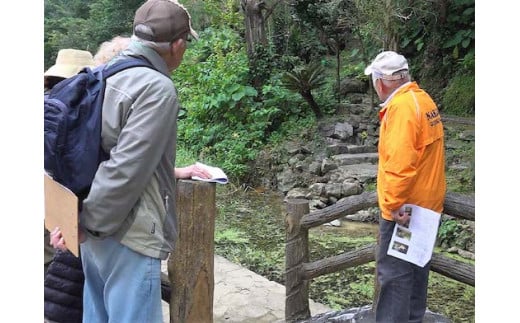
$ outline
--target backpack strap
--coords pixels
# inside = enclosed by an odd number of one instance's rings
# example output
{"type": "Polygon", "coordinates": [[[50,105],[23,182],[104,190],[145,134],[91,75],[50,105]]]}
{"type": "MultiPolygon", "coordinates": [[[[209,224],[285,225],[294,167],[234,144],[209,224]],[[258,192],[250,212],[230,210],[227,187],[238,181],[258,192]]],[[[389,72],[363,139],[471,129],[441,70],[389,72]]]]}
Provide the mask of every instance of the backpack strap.
{"type": "MultiPolygon", "coordinates": [[[[97,74],[97,78],[102,81],[100,90],[100,94],[98,95],[96,105],[102,108],[104,96],[106,81],[108,78],[124,70],[135,67],[147,67],[154,70],[158,70],[144,57],[130,56],[122,58],[109,65],[102,65],[92,70],[87,69],[87,73],[97,74]]],[[[101,162],[102,161],[109,159],[109,153],[104,151],[100,144],[99,150],[99,154],[101,162]]]]}

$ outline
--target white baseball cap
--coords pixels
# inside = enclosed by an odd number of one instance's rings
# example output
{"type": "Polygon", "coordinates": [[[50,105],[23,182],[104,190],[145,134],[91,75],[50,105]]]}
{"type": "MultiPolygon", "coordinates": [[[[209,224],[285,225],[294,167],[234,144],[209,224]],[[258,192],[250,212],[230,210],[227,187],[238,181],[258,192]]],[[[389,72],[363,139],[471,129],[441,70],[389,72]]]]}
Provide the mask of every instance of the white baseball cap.
{"type": "Polygon", "coordinates": [[[365,75],[369,75],[374,74],[373,77],[386,79],[391,80],[401,79],[408,74],[408,65],[407,61],[405,57],[393,51],[384,51],[379,54],[376,57],[369,66],[366,67],[364,71],[365,75]],[[393,74],[397,72],[403,72],[396,75],[393,74]]]}

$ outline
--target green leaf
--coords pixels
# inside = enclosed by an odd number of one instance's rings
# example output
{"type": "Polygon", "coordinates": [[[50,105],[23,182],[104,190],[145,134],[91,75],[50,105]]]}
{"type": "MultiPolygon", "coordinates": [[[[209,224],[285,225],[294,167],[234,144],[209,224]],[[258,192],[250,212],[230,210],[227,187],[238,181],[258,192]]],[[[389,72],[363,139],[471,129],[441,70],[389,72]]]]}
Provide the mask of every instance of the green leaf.
{"type": "Polygon", "coordinates": [[[236,83],[232,85],[229,88],[229,92],[231,92],[232,93],[237,91],[241,89],[242,86],[240,84],[236,84],[236,83]]]}
{"type": "Polygon", "coordinates": [[[240,101],[244,96],[245,95],[245,91],[241,90],[241,91],[236,92],[232,94],[232,99],[236,102],[240,101]]]}
{"type": "Polygon", "coordinates": [[[247,86],[243,89],[245,90],[245,94],[248,96],[252,96],[253,97],[258,95],[258,91],[253,87],[249,86],[247,86]]]}
{"type": "Polygon", "coordinates": [[[461,43],[462,39],[462,32],[460,31],[458,31],[454,36],[443,45],[443,48],[449,48],[457,45],[461,43]]]}

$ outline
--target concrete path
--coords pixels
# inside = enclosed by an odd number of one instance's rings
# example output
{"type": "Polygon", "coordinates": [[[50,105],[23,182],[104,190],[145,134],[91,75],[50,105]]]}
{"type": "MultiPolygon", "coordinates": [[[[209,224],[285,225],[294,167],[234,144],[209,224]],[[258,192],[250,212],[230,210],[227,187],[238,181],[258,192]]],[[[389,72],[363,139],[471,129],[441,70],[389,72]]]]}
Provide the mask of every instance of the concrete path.
{"type": "MultiPolygon", "coordinates": [[[[214,302],[213,307],[214,319],[214,323],[280,323],[285,321],[285,286],[269,280],[245,268],[231,262],[221,256],[215,255],[214,262],[214,302]]],[[[331,311],[333,310],[322,304],[309,300],[311,316],[331,311]]],[[[163,301],[163,315],[165,323],[169,323],[169,304],[163,301]]],[[[167,273],[167,265],[165,260],[162,271],[167,273]]]]}

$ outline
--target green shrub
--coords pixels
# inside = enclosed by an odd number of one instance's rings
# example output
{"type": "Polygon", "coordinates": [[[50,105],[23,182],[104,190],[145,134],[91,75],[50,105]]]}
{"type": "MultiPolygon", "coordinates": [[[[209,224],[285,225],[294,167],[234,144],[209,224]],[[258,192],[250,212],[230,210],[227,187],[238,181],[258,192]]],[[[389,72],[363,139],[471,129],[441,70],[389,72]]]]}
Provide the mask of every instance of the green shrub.
{"type": "MultiPolygon", "coordinates": [[[[272,71],[265,85],[258,88],[253,87],[250,82],[252,77],[246,52],[238,34],[232,30],[224,28],[218,29],[208,28],[201,33],[201,39],[190,46],[184,57],[184,63],[173,73],[172,77],[177,87],[182,108],[178,124],[178,143],[190,151],[186,155],[198,156],[197,160],[208,163],[218,164],[228,175],[232,181],[241,181],[248,173],[248,164],[256,159],[258,152],[263,148],[271,133],[275,132],[286,119],[295,114],[300,115],[302,110],[296,96],[281,85],[281,71],[272,71]]],[[[264,78],[268,74],[259,76],[264,78]]]]}
{"type": "Polygon", "coordinates": [[[470,229],[470,225],[467,220],[463,220],[452,218],[443,219],[439,228],[438,233],[437,245],[441,248],[446,250],[452,247],[456,247],[465,250],[469,250],[470,247],[474,245],[474,231],[470,229]]]}
{"type": "Polygon", "coordinates": [[[475,110],[475,78],[474,74],[469,75],[467,74],[456,76],[451,80],[446,90],[442,100],[442,111],[447,114],[457,116],[474,116],[475,110]]]}
{"type": "Polygon", "coordinates": [[[442,247],[447,249],[453,244],[456,239],[457,234],[458,230],[458,221],[455,219],[449,219],[442,221],[438,231],[438,237],[437,241],[438,245],[442,247]]]}
{"type": "Polygon", "coordinates": [[[238,178],[246,173],[245,163],[254,158],[257,150],[261,146],[265,128],[269,125],[269,116],[277,111],[265,110],[255,99],[258,94],[257,90],[248,84],[248,63],[247,56],[237,34],[229,29],[214,30],[208,27],[202,34],[201,40],[193,44],[185,55],[185,64],[181,65],[173,74],[173,79],[177,87],[185,112],[178,124],[178,141],[187,147],[203,161],[210,159],[224,169],[229,177],[238,178]]]}
{"type": "Polygon", "coordinates": [[[176,167],[184,167],[192,164],[198,161],[198,155],[189,149],[184,147],[184,146],[181,142],[176,148],[176,164],[175,162],[176,167]]]}

